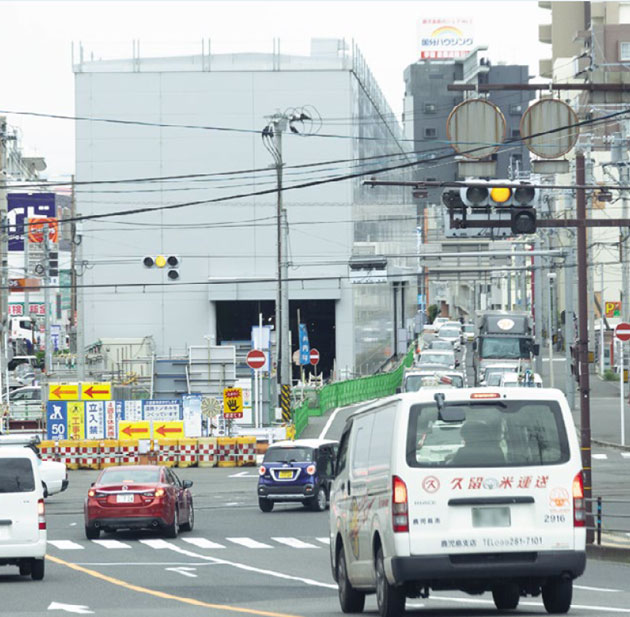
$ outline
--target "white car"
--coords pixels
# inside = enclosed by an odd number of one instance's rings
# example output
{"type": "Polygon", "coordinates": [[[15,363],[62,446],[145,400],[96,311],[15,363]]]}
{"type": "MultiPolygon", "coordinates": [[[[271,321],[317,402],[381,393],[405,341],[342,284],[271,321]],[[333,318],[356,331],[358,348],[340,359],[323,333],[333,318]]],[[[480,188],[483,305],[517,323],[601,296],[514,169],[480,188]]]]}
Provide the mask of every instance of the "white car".
{"type": "Polygon", "coordinates": [[[428,368],[455,369],[459,363],[456,359],[453,351],[439,350],[433,350],[429,349],[421,352],[417,362],[417,367],[421,368],[425,367],[428,368]]]}
{"type": "Polygon", "coordinates": [[[498,387],[502,376],[505,373],[513,372],[517,371],[517,366],[512,363],[498,363],[496,364],[492,364],[485,367],[479,383],[480,386],[489,386],[498,387]]]}
{"type": "Polygon", "coordinates": [[[475,338],[475,328],[474,324],[464,324],[462,329],[462,333],[465,342],[473,342],[475,338]]]}
{"type": "Polygon", "coordinates": [[[437,334],[439,339],[447,341],[451,343],[456,351],[459,351],[461,348],[461,329],[447,324],[446,324],[440,328],[437,334]]]}
{"type": "Polygon", "coordinates": [[[428,597],[431,590],[456,590],[473,595],[491,592],[495,605],[501,612],[516,609],[521,597],[542,595],[542,603],[549,614],[565,613],[571,608],[573,581],[585,572],[586,514],[580,447],[570,409],[563,394],[557,389],[518,388],[490,391],[476,387],[440,391],[426,390],[380,399],[350,416],[340,439],[336,476],[331,486],[329,530],[331,564],[343,613],[362,612],[366,595],[375,592],[380,617],[397,617],[403,614],[407,597],[428,597]]]}
{"type": "MultiPolygon", "coordinates": [[[[26,386],[14,390],[9,393],[9,413],[12,418],[25,420],[42,418],[44,414],[43,410],[41,386],[26,386]]],[[[6,403],[6,395],[2,398],[6,403]]]]}
{"type": "Polygon", "coordinates": [[[500,380],[499,387],[532,387],[543,388],[543,382],[541,376],[537,373],[530,373],[529,382],[528,381],[528,375],[514,372],[502,373],[500,380]]]}
{"type": "Polygon", "coordinates": [[[33,580],[42,580],[44,576],[47,535],[42,484],[36,456],[29,448],[15,447],[0,448],[0,565],[17,565],[21,576],[31,576],[33,580]]]}
{"type": "Polygon", "coordinates": [[[443,325],[450,320],[446,317],[436,317],[433,322],[433,323],[429,325],[429,324],[425,325],[423,329],[426,330],[436,332],[443,325]]]}
{"type": "Polygon", "coordinates": [[[411,369],[405,372],[401,389],[402,392],[412,392],[417,391],[423,388],[459,388],[464,387],[464,376],[461,372],[444,370],[426,370],[411,369]]]}
{"type": "Polygon", "coordinates": [[[41,459],[41,455],[37,447],[40,440],[38,436],[22,434],[12,434],[8,435],[0,435],[0,451],[5,447],[23,447],[32,451],[35,455],[43,487],[44,497],[56,494],[66,490],[69,482],[66,465],[63,463],[55,461],[45,461],[41,459]]]}

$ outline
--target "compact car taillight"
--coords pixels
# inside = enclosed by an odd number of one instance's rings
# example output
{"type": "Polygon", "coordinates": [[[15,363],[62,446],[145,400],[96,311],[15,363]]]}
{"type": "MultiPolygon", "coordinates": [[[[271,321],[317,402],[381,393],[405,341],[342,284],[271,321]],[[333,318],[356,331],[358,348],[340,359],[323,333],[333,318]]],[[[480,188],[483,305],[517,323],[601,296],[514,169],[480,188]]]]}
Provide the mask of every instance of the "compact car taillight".
{"type": "Polygon", "coordinates": [[[397,476],[393,476],[392,489],[392,508],[393,532],[409,532],[408,505],[407,487],[403,480],[397,476]]]}
{"type": "Polygon", "coordinates": [[[38,499],[38,528],[41,530],[46,530],[45,509],[44,499],[38,499]]]}
{"type": "Polygon", "coordinates": [[[262,464],[259,468],[259,475],[262,476],[267,472],[266,467],[263,465],[262,464]]]}
{"type": "Polygon", "coordinates": [[[572,485],[573,507],[573,519],[574,527],[584,527],[586,523],[586,515],[584,495],[582,470],[575,477],[572,485]]]}

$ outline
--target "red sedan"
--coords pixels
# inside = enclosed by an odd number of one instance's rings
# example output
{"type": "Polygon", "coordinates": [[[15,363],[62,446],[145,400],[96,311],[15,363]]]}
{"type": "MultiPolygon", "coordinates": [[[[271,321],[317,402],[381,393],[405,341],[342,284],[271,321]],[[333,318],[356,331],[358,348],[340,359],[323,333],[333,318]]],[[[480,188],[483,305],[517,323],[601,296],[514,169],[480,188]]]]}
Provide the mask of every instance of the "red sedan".
{"type": "Polygon", "coordinates": [[[85,532],[88,539],[98,539],[101,530],[110,531],[121,529],[162,529],[167,537],[175,538],[180,530],[191,531],[194,524],[193,498],[189,490],[193,483],[189,480],[181,481],[175,473],[167,467],[147,465],[111,467],[102,471],[97,479],[91,486],[84,504],[85,532]]]}

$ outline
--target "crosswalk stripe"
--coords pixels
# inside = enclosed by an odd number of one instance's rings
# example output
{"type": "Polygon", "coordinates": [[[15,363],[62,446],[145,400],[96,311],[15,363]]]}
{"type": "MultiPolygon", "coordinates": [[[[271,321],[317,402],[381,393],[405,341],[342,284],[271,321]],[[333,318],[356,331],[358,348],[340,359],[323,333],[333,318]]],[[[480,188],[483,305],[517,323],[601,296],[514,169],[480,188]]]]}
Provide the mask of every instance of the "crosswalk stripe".
{"type": "Polygon", "coordinates": [[[293,537],[272,537],[271,539],[277,542],[291,547],[300,549],[309,548],[320,548],[315,545],[308,543],[293,537]]]}
{"type": "Polygon", "coordinates": [[[330,545],[330,538],[328,537],[319,537],[315,538],[320,542],[327,545],[330,545]]]}
{"type": "Polygon", "coordinates": [[[130,545],[117,540],[109,539],[103,540],[92,540],[92,542],[98,545],[102,546],[107,549],[129,549],[133,548],[130,545]]]}
{"type": "Polygon", "coordinates": [[[597,454],[593,453],[592,456],[595,459],[599,459],[601,460],[606,459],[608,458],[607,454],[597,454]]]}
{"type": "Polygon", "coordinates": [[[59,549],[64,550],[79,550],[85,548],[81,545],[69,540],[48,540],[48,543],[54,546],[59,549]]]}
{"type": "Polygon", "coordinates": [[[192,537],[183,537],[182,540],[188,543],[204,549],[223,549],[226,547],[221,544],[213,542],[204,538],[192,537]]]}
{"type": "Polygon", "coordinates": [[[245,537],[229,537],[224,539],[229,541],[246,547],[255,549],[272,548],[272,546],[257,541],[251,538],[245,537]]]}
{"type": "Polygon", "coordinates": [[[630,452],[620,452],[621,456],[625,458],[630,458],[630,452]]]}
{"type": "Polygon", "coordinates": [[[145,545],[155,549],[168,549],[172,548],[172,544],[164,540],[160,539],[144,539],[139,541],[145,545]]]}

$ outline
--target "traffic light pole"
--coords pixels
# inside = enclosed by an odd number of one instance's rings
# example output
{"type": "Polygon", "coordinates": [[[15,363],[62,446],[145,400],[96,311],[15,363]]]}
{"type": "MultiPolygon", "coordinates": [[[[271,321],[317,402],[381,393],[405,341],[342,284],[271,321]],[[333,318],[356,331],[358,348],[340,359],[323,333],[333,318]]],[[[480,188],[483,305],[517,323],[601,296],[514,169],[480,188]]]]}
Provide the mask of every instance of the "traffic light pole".
{"type": "Polygon", "coordinates": [[[44,294],[45,316],[45,344],[44,342],[45,372],[48,380],[52,371],[52,345],[51,334],[50,311],[50,246],[49,227],[47,223],[44,226],[43,234],[45,271],[44,276],[44,294]]]}

